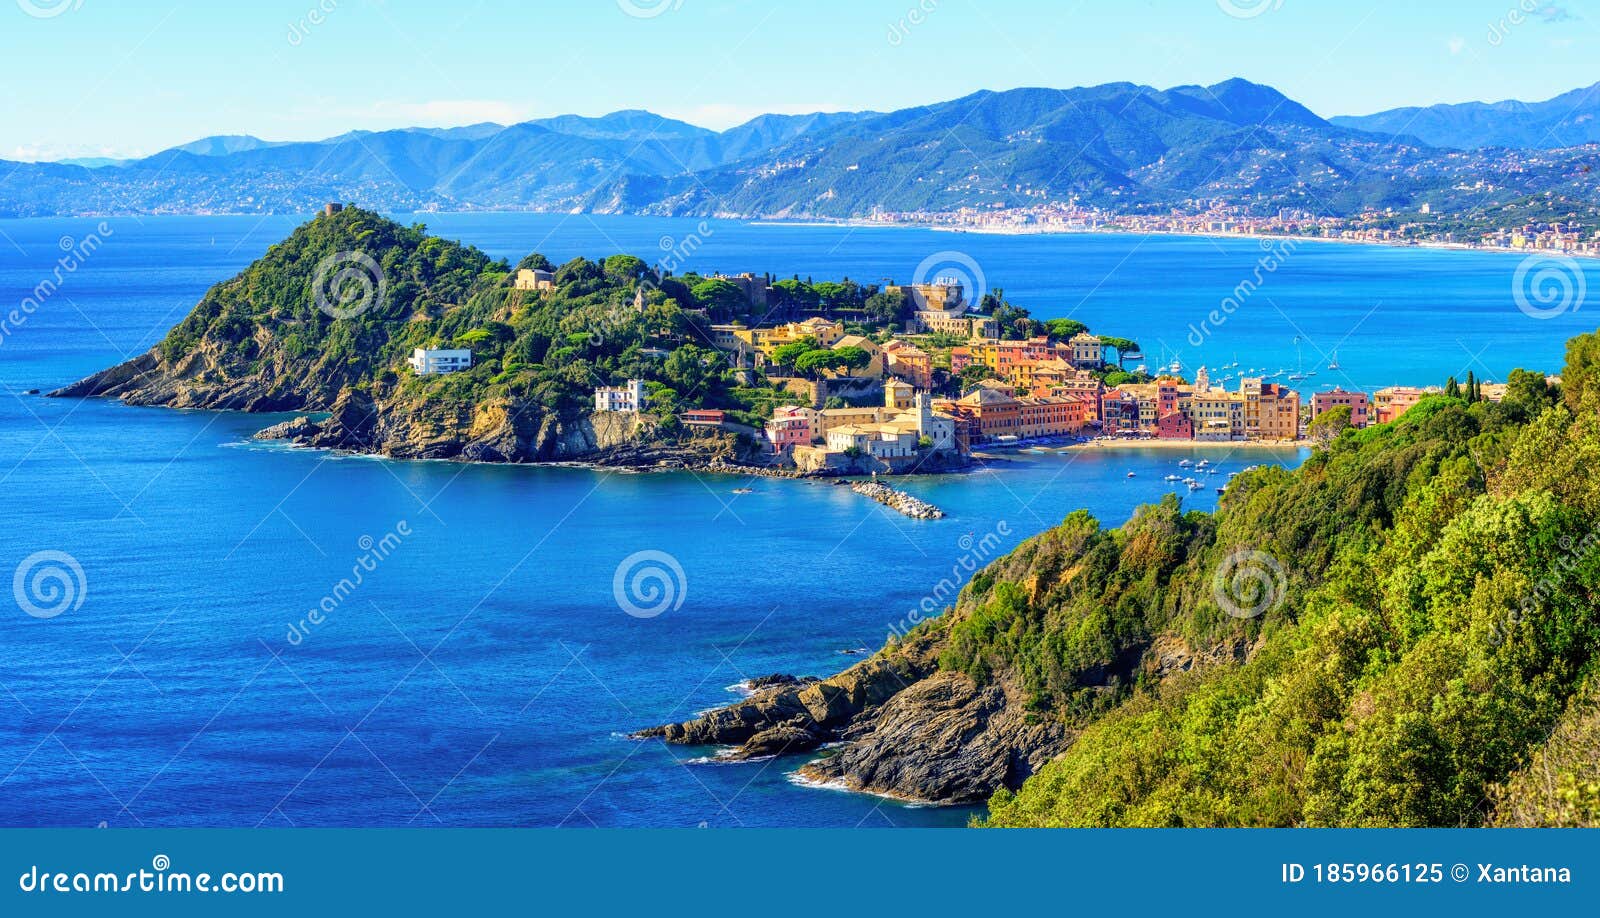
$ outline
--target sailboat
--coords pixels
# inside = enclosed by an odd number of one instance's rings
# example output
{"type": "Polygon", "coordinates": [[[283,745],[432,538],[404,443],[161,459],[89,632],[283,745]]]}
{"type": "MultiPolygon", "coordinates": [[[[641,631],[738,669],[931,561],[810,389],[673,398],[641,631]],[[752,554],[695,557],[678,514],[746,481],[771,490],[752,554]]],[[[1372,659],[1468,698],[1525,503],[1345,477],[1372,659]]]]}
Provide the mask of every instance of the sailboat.
{"type": "Polygon", "coordinates": [[[1291,381],[1300,381],[1307,378],[1303,368],[1303,359],[1300,348],[1300,340],[1299,336],[1295,336],[1294,341],[1297,351],[1297,371],[1287,377],[1291,381]]]}

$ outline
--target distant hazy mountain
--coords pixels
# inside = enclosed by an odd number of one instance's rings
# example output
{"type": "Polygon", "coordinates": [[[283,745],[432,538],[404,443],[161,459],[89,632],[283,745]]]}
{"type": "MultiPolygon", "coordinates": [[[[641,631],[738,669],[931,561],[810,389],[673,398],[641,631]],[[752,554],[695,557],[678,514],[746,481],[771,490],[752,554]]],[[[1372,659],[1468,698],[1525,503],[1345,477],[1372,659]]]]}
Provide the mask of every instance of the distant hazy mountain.
{"type": "MultiPolygon", "coordinates": [[[[1523,158],[1501,147],[1456,154],[1415,138],[1417,121],[1325,120],[1270,87],[1235,78],[1209,87],[1181,86],[1165,90],[1125,82],[1069,89],[1028,88],[974,95],[898,111],[762,116],[721,133],[638,109],[596,117],[569,115],[514,124],[351,132],[315,142],[270,142],[243,136],[209,137],[110,169],[67,164],[10,164],[0,174],[0,215],[123,213],[306,212],[329,200],[354,201],[379,210],[504,209],[796,218],[865,216],[879,210],[937,212],[1074,200],[1115,209],[1171,207],[1221,199],[1260,211],[1293,206],[1328,215],[1428,204],[1437,213],[1483,209],[1546,193],[1592,202],[1595,150],[1582,148],[1523,158]]],[[[1591,89],[1567,96],[1569,114],[1591,89]]],[[[1587,136],[1575,130],[1556,138],[1564,142],[1587,136]]],[[[1562,107],[1554,100],[1536,107],[1553,113],[1562,107]]]]}
{"type": "Polygon", "coordinates": [[[1539,102],[1506,101],[1491,103],[1475,102],[1395,109],[1364,116],[1345,116],[1330,119],[1333,124],[1365,131],[1411,135],[1430,145],[1460,149],[1473,149],[1496,146],[1526,149],[1560,148],[1600,141],[1600,83],[1539,102]]]}
{"type": "Polygon", "coordinates": [[[943,211],[963,206],[1014,205],[1043,200],[1132,201],[1229,193],[1275,193],[1303,183],[1355,175],[1373,167],[1400,168],[1423,155],[1417,146],[1335,127],[1273,89],[1236,79],[1208,87],[1184,86],[1164,91],[1128,83],[1065,90],[1032,88],[978,93],[956,100],[821,126],[725,168],[678,178],[631,174],[584,202],[589,209],[661,212],[732,212],[784,217],[860,215],[878,208],[894,211],[943,211]]]}
{"type": "Polygon", "coordinates": [[[284,145],[283,142],[266,141],[249,135],[218,135],[207,137],[173,148],[175,150],[193,154],[199,156],[225,156],[236,153],[276,146],[284,145]]]}
{"type": "Polygon", "coordinates": [[[57,161],[59,165],[79,166],[91,169],[119,166],[124,165],[127,161],[122,159],[107,157],[76,157],[57,161]]]}

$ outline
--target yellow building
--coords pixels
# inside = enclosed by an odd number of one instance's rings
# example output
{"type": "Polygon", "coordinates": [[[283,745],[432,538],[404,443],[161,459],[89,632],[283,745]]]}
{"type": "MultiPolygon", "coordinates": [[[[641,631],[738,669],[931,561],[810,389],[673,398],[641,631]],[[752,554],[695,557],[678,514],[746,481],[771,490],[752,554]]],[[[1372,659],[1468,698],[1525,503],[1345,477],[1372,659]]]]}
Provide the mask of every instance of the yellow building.
{"type": "Polygon", "coordinates": [[[554,272],[542,269],[519,269],[513,282],[516,290],[550,291],[555,289],[554,272]]]}
{"type": "Polygon", "coordinates": [[[847,335],[838,339],[830,348],[836,350],[847,347],[859,348],[868,354],[869,362],[866,366],[852,371],[852,375],[870,377],[884,377],[887,372],[888,356],[880,345],[868,338],[857,335],[847,335]]]}

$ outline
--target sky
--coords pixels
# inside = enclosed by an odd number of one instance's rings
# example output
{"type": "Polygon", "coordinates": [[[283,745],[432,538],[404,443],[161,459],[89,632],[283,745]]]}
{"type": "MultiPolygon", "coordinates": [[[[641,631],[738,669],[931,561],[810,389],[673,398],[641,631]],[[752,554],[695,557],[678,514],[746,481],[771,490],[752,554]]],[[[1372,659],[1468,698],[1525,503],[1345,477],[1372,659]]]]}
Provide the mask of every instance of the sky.
{"type": "Polygon", "coordinates": [[[145,155],[210,134],[250,134],[272,140],[316,140],[349,130],[517,121],[565,113],[592,115],[637,107],[720,130],[765,112],[889,110],[959,97],[977,90],[1028,86],[1069,87],[1125,80],[1162,88],[1241,77],[1273,86],[1325,117],[1444,102],[1544,99],[1600,79],[1600,0],[912,0],[249,0],[0,0],[0,160],[145,155]]]}

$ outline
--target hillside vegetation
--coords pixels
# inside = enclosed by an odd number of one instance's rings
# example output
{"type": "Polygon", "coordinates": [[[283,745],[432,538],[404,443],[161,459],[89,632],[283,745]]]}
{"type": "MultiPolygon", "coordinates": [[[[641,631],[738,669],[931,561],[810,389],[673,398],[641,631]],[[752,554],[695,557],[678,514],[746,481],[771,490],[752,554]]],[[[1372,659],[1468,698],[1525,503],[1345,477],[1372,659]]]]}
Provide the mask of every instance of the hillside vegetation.
{"type": "Polygon", "coordinates": [[[1600,340],[1589,334],[1571,342],[1563,390],[1520,370],[1501,404],[1435,396],[1388,425],[1346,432],[1297,471],[1261,470],[1237,478],[1215,515],[1181,512],[1174,501],[1146,509],[1121,530],[1105,531],[1078,513],[978,576],[952,615],[927,627],[943,668],[1011,685],[1041,717],[1062,717],[1077,734],[1067,749],[1014,792],[1002,788],[992,799],[988,826],[1467,826],[1485,824],[1594,824],[1600,814],[1596,759],[1595,653],[1600,647],[1595,588],[1600,579],[1600,483],[1589,473],[1600,459],[1600,340]],[[1235,619],[1220,608],[1216,572],[1241,550],[1273,601],[1259,618],[1235,619]]]}

